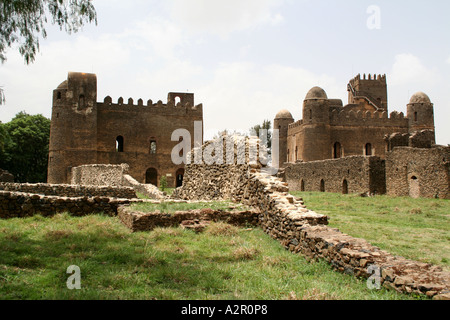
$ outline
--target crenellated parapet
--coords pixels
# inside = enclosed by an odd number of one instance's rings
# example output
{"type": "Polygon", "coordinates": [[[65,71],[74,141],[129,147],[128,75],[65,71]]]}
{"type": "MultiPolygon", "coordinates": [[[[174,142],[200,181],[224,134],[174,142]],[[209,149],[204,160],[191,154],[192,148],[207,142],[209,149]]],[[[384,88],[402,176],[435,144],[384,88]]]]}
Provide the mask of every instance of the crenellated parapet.
{"type": "Polygon", "coordinates": [[[146,111],[158,113],[159,112],[165,112],[169,111],[173,113],[174,112],[178,111],[185,114],[186,112],[193,113],[202,113],[203,109],[203,104],[192,105],[190,100],[185,103],[179,102],[175,104],[175,101],[171,100],[167,101],[167,103],[163,103],[160,99],[155,103],[150,99],[144,104],[143,99],[138,99],[136,104],[133,99],[134,98],[129,98],[126,103],[123,97],[119,97],[116,103],[114,103],[111,97],[109,96],[104,98],[103,102],[97,102],[98,107],[105,110],[108,109],[117,109],[135,111],[138,109],[144,112],[146,111]]]}
{"type": "Polygon", "coordinates": [[[382,126],[408,126],[408,119],[404,116],[403,112],[392,111],[388,116],[388,112],[379,110],[375,111],[351,110],[340,110],[335,109],[331,111],[330,120],[330,125],[349,125],[382,126]]]}

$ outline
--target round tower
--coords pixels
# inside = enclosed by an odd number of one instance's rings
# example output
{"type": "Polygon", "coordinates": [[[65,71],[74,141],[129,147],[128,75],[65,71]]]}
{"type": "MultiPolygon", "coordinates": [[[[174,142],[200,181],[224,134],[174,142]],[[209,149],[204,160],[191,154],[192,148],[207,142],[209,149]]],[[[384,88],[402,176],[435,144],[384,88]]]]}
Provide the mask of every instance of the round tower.
{"type": "Polygon", "coordinates": [[[287,147],[288,129],[289,125],[294,122],[292,115],[288,110],[284,109],[279,111],[276,116],[274,120],[274,129],[279,129],[279,147],[278,158],[276,158],[276,152],[271,153],[274,155],[273,163],[277,163],[279,167],[283,167],[284,163],[288,162],[287,155],[287,147]]]}
{"type": "Polygon", "coordinates": [[[434,108],[433,104],[430,99],[424,92],[419,92],[414,94],[411,98],[409,103],[407,106],[407,115],[409,122],[409,133],[413,133],[417,131],[426,130],[435,130],[434,119],[434,108]]]}
{"type": "Polygon", "coordinates": [[[304,161],[309,161],[322,160],[331,158],[330,149],[329,147],[330,143],[330,102],[325,91],[322,88],[314,87],[306,95],[303,105],[303,126],[304,130],[302,148],[300,158],[304,161]]]}
{"type": "Polygon", "coordinates": [[[95,164],[97,159],[97,79],[95,74],[79,73],[70,72],[66,80],[59,85],[53,92],[53,102],[50,135],[49,152],[48,179],[48,183],[59,184],[70,183],[70,168],[86,164],[95,164]]]}

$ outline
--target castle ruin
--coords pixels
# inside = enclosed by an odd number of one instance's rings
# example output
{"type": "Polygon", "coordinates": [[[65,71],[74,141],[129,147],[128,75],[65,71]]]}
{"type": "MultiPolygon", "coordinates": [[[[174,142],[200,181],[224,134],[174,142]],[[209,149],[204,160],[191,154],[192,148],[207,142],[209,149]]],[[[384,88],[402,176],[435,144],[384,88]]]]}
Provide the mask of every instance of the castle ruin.
{"type": "Polygon", "coordinates": [[[194,93],[169,93],[166,105],[161,101],[154,103],[149,99],[145,105],[141,98],[136,103],[131,98],[125,102],[121,97],[115,104],[109,95],[101,102],[97,102],[97,78],[95,74],[69,72],[67,79],[53,91],[53,102],[49,150],[48,183],[55,184],[70,184],[72,168],[90,164],[120,164],[125,163],[129,165],[129,174],[141,183],[158,185],[161,177],[166,175],[168,187],[176,187],[182,184],[184,172],[184,164],[176,165],[171,160],[172,149],[181,141],[171,141],[171,135],[175,129],[185,129],[194,137],[194,122],[203,120],[203,104],[194,105],[194,93]]]}
{"type": "Polygon", "coordinates": [[[280,149],[278,162],[285,169],[282,173],[293,190],[352,193],[368,193],[400,195],[410,195],[416,197],[433,197],[450,198],[448,147],[435,148],[434,105],[425,93],[419,92],[413,95],[407,105],[407,115],[394,111],[389,114],[388,107],[386,75],[369,75],[352,78],[347,86],[348,94],[348,104],[344,106],[341,99],[330,99],[322,88],[314,87],[307,94],[303,103],[303,119],[295,121],[288,110],[280,110],[274,120],[274,128],[280,130],[280,149]],[[417,166],[414,154],[422,156],[421,165],[417,166]],[[410,148],[399,156],[398,147],[410,148]],[[424,150],[417,153],[416,149],[424,150]]]}

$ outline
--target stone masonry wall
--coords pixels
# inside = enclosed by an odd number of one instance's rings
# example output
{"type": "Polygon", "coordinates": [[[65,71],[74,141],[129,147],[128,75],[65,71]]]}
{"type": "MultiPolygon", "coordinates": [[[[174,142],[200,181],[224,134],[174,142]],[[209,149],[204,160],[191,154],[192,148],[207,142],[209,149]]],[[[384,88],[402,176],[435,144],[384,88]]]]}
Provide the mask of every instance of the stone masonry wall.
{"type": "Polygon", "coordinates": [[[352,156],[338,159],[308,162],[304,162],[288,165],[285,169],[285,178],[291,190],[302,191],[318,191],[340,193],[356,193],[385,194],[385,173],[384,162],[378,157],[352,156]]]}
{"type": "Polygon", "coordinates": [[[450,147],[438,147],[421,149],[408,147],[398,147],[388,153],[386,161],[387,189],[388,195],[397,196],[405,196],[450,199],[450,147]]]}
{"type": "Polygon", "coordinates": [[[327,227],[327,217],[307,209],[302,200],[289,194],[287,185],[279,179],[262,172],[262,166],[236,166],[232,164],[225,166],[213,165],[187,165],[185,179],[183,186],[175,190],[174,196],[186,199],[197,199],[201,197],[209,200],[224,199],[238,201],[251,206],[259,210],[259,224],[265,232],[282,243],[285,248],[295,253],[301,253],[308,257],[318,259],[325,259],[337,270],[365,278],[373,276],[379,280],[379,284],[406,293],[415,292],[439,299],[450,299],[450,273],[444,271],[439,267],[394,256],[370,244],[365,240],[352,237],[332,228],[327,227]]]}
{"type": "Polygon", "coordinates": [[[86,165],[75,167],[71,169],[71,185],[83,185],[106,186],[123,186],[123,175],[128,172],[129,167],[127,164],[117,165],[97,164],[92,165],[86,165]]]}
{"type": "Polygon", "coordinates": [[[128,204],[133,201],[129,199],[122,199],[99,196],[91,197],[71,197],[49,196],[37,194],[32,194],[20,192],[0,191],[0,218],[3,219],[29,217],[38,214],[45,216],[51,216],[58,213],[68,212],[72,215],[77,216],[82,216],[94,213],[104,213],[112,216],[117,214],[117,208],[122,205],[128,204]]]}
{"type": "Polygon", "coordinates": [[[52,196],[71,197],[93,197],[98,196],[102,197],[123,198],[129,199],[136,198],[136,193],[132,188],[128,187],[98,186],[63,185],[45,184],[41,183],[37,184],[0,183],[0,190],[6,191],[19,192],[52,196]]]}

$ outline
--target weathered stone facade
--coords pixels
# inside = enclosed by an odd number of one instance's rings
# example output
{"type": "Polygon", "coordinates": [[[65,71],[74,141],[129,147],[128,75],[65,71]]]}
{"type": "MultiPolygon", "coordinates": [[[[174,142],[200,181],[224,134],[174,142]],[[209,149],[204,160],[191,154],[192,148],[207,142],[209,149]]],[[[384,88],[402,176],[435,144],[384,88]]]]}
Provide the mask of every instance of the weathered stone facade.
{"type": "Polygon", "coordinates": [[[356,193],[383,194],[386,192],[385,169],[384,161],[378,157],[372,156],[353,156],[345,158],[328,160],[306,162],[302,162],[287,165],[284,172],[284,177],[291,190],[302,191],[316,191],[349,194],[356,193]]]}
{"type": "MultiPolygon", "coordinates": [[[[280,166],[285,162],[294,163],[300,160],[305,162],[338,158],[357,155],[376,156],[385,159],[387,148],[384,136],[396,133],[411,133],[422,130],[431,130],[434,134],[434,120],[433,105],[427,95],[421,92],[413,95],[407,107],[407,115],[396,112],[388,113],[386,75],[362,76],[358,75],[348,83],[349,101],[345,107],[340,99],[329,99],[324,90],[318,87],[312,88],[305,97],[303,104],[303,119],[295,122],[290,112],[285,110],[280,111],[274,119],[274,128],[280,130],[280,166]]],[[[430,138],[435,143],[434,135],[430,138]]]]}
{"type": "MultiPolygon", "coordinates": [[[[49,151],[48,182],[56,184],[70,183],[71,168],[90,164],[117,164],[126,163],[130,166],[129,174],[141,183],[151,183],[158,186],[161,176],[166,175],[169,188],[181,184],[184,164],[176,165],[171,160],[172,149],[181,141],[172,141],[172,133],[177,129],[185,129],[194,137],[194,122],[203,122],[203,105],[194,105],[194,93],[169,93],[167,103],[149,101],[145,104],[141,98],[135,103],[131,98],[124,102],[123,98],[119,98],[117,103],[113,103],[111,97],[106,97],[103,102],[97,102],[97,77],[93,74],[70,72],[67,79],[54,90],[49,151]]],[[[192,139],[190,148],[194,147],[194,138],[192,139]]],[[[203,140],[201,131],[198,138],[203,140]]]]}
{"type": "Polygon", "coordinates": [[[433,198],[450,199],[450,147],[419,148],[405,147],[397,147],[388,153],[386,161],[386,174],[389,178],[387,180],[387,194],[394,196],[410,196],[415,198],[422,197],[433,198]]]}

